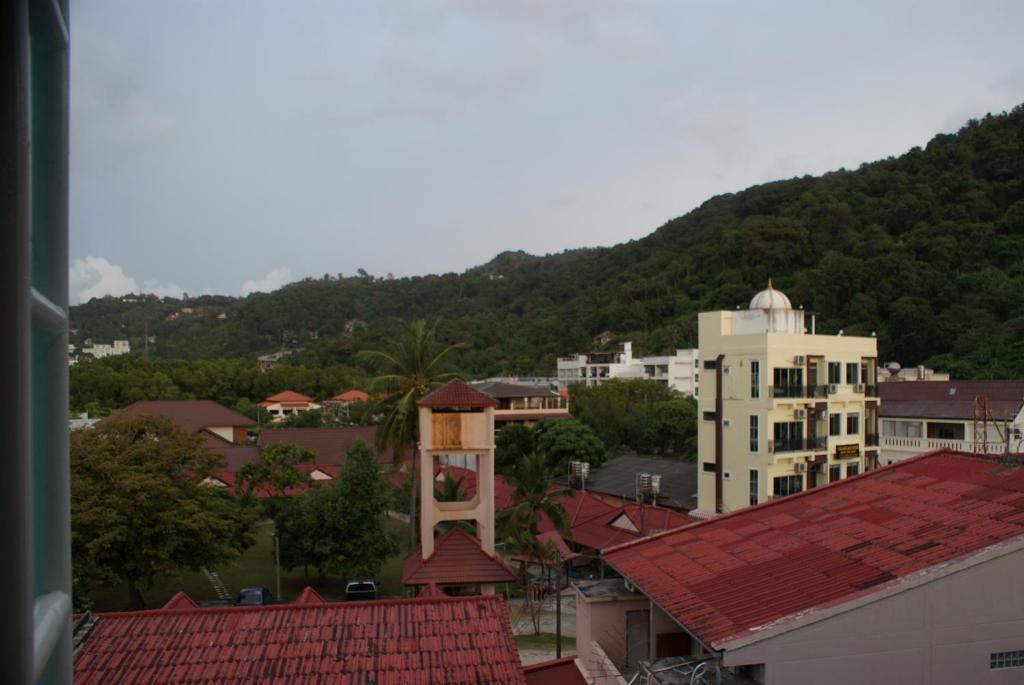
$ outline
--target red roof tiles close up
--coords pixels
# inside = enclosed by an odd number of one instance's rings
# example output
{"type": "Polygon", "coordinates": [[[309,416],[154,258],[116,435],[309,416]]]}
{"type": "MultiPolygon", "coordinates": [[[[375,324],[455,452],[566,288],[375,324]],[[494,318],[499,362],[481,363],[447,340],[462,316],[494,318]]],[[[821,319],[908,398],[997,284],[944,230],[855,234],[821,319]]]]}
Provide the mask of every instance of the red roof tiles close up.
{"type": "Polygon", "coordinates": [[[418,550],[407,556],[403,564],[403,585],[424,585],[432,582],[440,584],[464,584],[513,582],[516,576],[500,558],[487,554],[481,547],[478,539],[460,527],[453,527],[435,540],[433,554],[425,560],[421,556],[422,552],[418,550]]]}
{"type": "Polygon", "coordinates": [[[715,648],[809,610],[834,606],[878,590],[893,581],[1024,534],[1024,461],[1010,467],[1000,460],[941,450],[808,491],[606,550],[603,555],[611,565],[701,640],[715,648]]]}
{"type": "Polygon", "coordinates": [[[292,603],[299,605],[317,605],[326,603],[324,599],[313,588],[306,586],[292,603]]]}
{"type": "Polygon", "coordinates": [[[526,685],[504,600],[496,595],[327,604],[150,611],[101,614],[73,657],[76,685],[116,683],[201,683],[212,685],[271,683],[308,684],[319,683],[401,685],[504,683],[526,685]]]}

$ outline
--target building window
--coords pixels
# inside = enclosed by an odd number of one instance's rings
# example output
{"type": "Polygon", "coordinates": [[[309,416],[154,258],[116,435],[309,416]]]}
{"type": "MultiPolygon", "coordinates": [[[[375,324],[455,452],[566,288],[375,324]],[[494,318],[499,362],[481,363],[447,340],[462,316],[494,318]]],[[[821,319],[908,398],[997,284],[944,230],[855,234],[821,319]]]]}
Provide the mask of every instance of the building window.
{"type": "Polygon", "coordinates": [[[860,418],[859,413],[853,412],[847,414],[846,421],[846,433],[849,435],[858,435],[860,432],[860,418]]]}
{"type": "Polygon", "coordinates": [[[860,467],[858,463],[850,463],[846,465],[846,475],[848,478],[859,474],[860,470],[860,467]]]}
{"type": "Polygon", "coordinates": [[[716,418],[716,411],[703,411],[703,419],[707,421],[714,421],[716,418]]]}
{"type": "Polygon", "coordinates": [[[702,466],[702,470],[706,473],[716,473],[716,464],[713,462],[703,462],[702,466]]]}
{"type": "Polygon", "coordinates": [[[855,362],[853,363],[847,363],[846,368],[846,374],[847,384],[854,385],[860,382],[859,378],[860,364],[855,362]]]}
{"type": "Polygon", "coordinates": [[[705,360],[703,363],[703,368],[706,370],[716,370],[716,360],[705,360]]]}
{"type": "Polygon", "coordinates": [[[829,483],[838,481],[842,479],[842,466],[838,464],[829,466],[829,483]]]}
{"type": "Polygon", "coordinates": [[[828,362],[828,384],[841,384],[841,362],[828,362]]]}
{"type": "Polygon", "coordinates": [[[994,669],[1017,668],[1024,667],[1024,650],[1015,650],[1017,651],[1000,652],[990,653],[990,669],[994,669]]]}
{"type": "Polygon", "coordinates": [[[753,506],[759,504],[759,472],[756,468],[749,471],[749,505],[753,506]]]}
{"type": "Polygon", "coordinates": [[[749,416],[750,446],[750,451],[755,453],[759,451],[759,417],[755,415],[749,416]]]}
{"type": "Polygon", "coordinates": [[[918,421],[910,421],[884,420],[882,423],[883,435],[890,437],[897,437],[920,438],[922,435],[922,423],[918,421]]]}
{"type": "Polygon", "coordinates": [[[759,361],[751,361],[750,370],[751,368],[751,399],[758,399],[760,396],[760,366],[759,361]]]}
{"type": "Polygon", "coordinates": [[[773,480],[773,497],[778,498],[801,492],[803,488],[803,476],[799,475],[775,477],[773,480]]]}
{"type": "Polygon", "coordinates": [[[927,427],[927,437],[930,439],[953,440],[965,440],[965,429],[964,424],[960,423],[928,422],[927,427]]]}
{"type": "Polygon", "coordinates": [[[829,436],[838,436],[842,435],[841,426],[842,413],[829,413],[829,436]]]}

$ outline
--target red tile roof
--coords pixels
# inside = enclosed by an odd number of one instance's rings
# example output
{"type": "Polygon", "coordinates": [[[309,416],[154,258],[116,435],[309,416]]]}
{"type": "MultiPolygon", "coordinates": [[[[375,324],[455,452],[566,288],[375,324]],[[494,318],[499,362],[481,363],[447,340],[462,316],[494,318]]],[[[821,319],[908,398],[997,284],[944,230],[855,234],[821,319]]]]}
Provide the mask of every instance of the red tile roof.
{"type": "Polygon", "coordinates": [[[370,400],[370,395],[362,390],[349,390],[332,397],[331,401],[348,402],[364,402],[370,400]]]}
{"type": "Polygon", "coordinates": [[[167,610],[174,609],[192,609],[199,608],[197,603],[188,595],[182,591],[177,592],[162,608],[167,610]]]}
{"type": "Polygon", "coordinates": [[[159,401],[142,401],[136,402],[101,420],[97,425],[101,426],[117,417],[132,417],[140,415],[160,416],[170,419],[188,432],[193,433],[208,427],[221,427],[236,426],[245,427],[257,425],[255,421],[212,400],[163,400],[159,401]]]}
{"type": "Polygon", "coordinates": [[[300,605],[311,605],[326,604],[325,600],[312,587],[306,586],[291,604],[300,605]]]}
{"type": "Polygon", "coordinates": [[[261,404],[288,403],[286,402],[297,403],[307,403],[313,401],[310,397],[294,391],[287,390],[266,398],[261,404]]]}
{"type": "Polygon", "coordinates": [[[526,666],[524,668],[527,685],[586,685],[586,681],[576,664],[574,655],[560,659],[547,661],[526,666]]]}
{"type": "MultiPolygon", "coordinates": [[[[555,530],[551,530],[537,535],[536,540],[541,543],[551,543],[559,553],[561,561],[569,561],[581,555],[570,550],[561,535],[555,530]]],[[[517,561],[531,561],[528,557],[518,554],[514,554],[511,558],[517,561]]]]}
{"type": "Polygon", "coordinates": [[[474,408],[493,407],[497,406],[496,400],[472,388],[462,381],[455,379],[420,399],[417,404],[426,407],[443,407],[474,408]]]}
{"type": "Polygon", "coordinates": [[[397,685],[504,683],[526,685],[504,600],[497,596],[452,597],[314,605],[285,605],[101,614],[74,656],[75,684],[82,685],[118,682],[233,684],[306,684],[321,683],[397,685]]]}
{"type": "Polygon", "coordinates": [[[906,418],[943,418],[968,420],[973,418],[973,405],[975,397],[988,396],[990,410],[994,418],[1001,420],[1007,417],[1015,417],[1024,406],[1024,380],[975,380],[971,381],[939,381],[885,382],[878,385],[880,404],[879,415],[883,417],[906,418]]]}
{"type": "MultiPolygon", "coordinates": [[[[280,442],[293,444],[313,452],[317,464],[344,465],[346,454],[355,440],[361,438],[373,447],[376,434],[376,426],[354,426],[335,428],[269,428],[261,431],[257,443],[260,447],[280,442]]],[[[378,454],[378,458],[381,463],[390,465],[394,463],[394,452],[390,449],[378,454]]]]}
{"type": "Polygon", "coordinates": [[[603,551],[606,560],[697,637],[716,649],[739,637],[754,635],[768,624],[777,625],[812,610],[826,608],[875,592],[893,581],[1024,534],[1024,457],[1011,467],[999,460],[949,451],[937,451],[819,488],[603,551]]]}
{"type": "Polygon", "coordinates": [[[420,550],[415,551],[406,557],[403,563],[403,585],[422,585],[432,582],[440,584],[464,584],[513,582],[517,577],[499,557],[487,554],[481,547],[478,539],[460,527],[453,527],[435,540],[433,554],[425,561],[420,550]]]}

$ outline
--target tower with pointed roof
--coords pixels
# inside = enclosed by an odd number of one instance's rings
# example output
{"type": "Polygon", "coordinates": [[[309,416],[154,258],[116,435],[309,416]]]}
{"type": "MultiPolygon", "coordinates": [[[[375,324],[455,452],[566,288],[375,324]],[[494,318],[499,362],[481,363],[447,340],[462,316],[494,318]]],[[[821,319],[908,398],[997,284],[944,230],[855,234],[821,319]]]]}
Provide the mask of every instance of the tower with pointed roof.
{"type": "Polygon", "coordinates": [[[748,307],[699,314],[700,383],[698,441],[698,516],[713,516],[825,484],[860,472],[877,464],[877,397],[875,376],[877,349],[875,337],[816,334],[814,317],[792,303],[769,279],[767,287],[753,296],[748,307]]]}
{"type": "Polygon", "coordinates": [[[403,569],[403,583],[412,586],[477,586],[482,594],[493,594],[495,583],[512,581],[516,576],[495,553],[494,490],[494,410],[496,403],[492,398],[456,379],[418,401],[420,441],[418,462],[420,490],[420,533],[421,547],[406,558],[403,569]],[[463,501],[439,501],[437,483],[452,466],[475,471],[475,485],[463,501]],[[458,525],[461,521],[471,523],[475,532],[470,534],[458,525]]]}

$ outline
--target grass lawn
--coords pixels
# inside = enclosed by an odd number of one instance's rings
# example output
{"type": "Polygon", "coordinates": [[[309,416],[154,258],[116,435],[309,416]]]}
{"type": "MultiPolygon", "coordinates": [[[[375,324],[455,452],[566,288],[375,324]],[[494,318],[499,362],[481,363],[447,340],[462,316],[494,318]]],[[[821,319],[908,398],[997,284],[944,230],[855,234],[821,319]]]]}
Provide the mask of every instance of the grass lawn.
{"type": "MultiPolygon", "coordinates": [[[[540,650],[549,650],[553,652],[555,649],[555,635],[552,633],[542,633],[539,635],[528,634],[524,635],[516,635],[515,640],[519,649],[540,650]]],[[[576,642],[575,637],[562,635],[562,651],[563,655],[574,652],[576,648],[576,642]]]]}
{"type": "MultiPolygon", "coordinates": [[[[241,587],[264,586],[275,592],[275,569],[272,522],[262,522],[256,526],[255,544],[233,562],[224,565],[216,570],[232,598],[241,587]]],[[[183,591],[198,602],[216,602],[218,598],[212,585],[202,572],[185,571],[177,575],[158,578],[151,589],[143,592],[148,608],[158,608],[179,591],[183,591]]],[[[344,594],[345,578],[328,576],[321,581],[313,569],[307,578],[301,568],[288,572],[282,570],[281,581],[281,600],[290,601],[307,585],[311,586],[327,600],[341,600],[344,594]]],[[[379,596],[405,596],[405,589],[401,582],[401,563],[405,555],[408,525],[388,518],[387,524],[389,532],[399,544],[399,553],[386,561],[377,579],[379,596]]],[[[92,592],[93,611],[119,611],[128,608],[128,594],[126,586],[115,586],[92,592]]]]}

